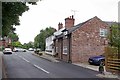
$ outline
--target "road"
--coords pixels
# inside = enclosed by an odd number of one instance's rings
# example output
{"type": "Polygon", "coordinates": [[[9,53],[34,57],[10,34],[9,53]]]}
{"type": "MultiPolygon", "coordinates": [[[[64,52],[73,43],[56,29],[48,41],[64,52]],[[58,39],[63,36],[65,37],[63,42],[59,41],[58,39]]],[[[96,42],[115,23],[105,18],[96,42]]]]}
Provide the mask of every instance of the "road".
{"type": "Polygon", "coordinates": [[[56,62],[52,62],[41,58],[34,55],[33,56],[31,52],[16,52],[10,55],[6,54],[7,55],[3,55],[4,63],[5,65],[8,78],[97,78],[97,76],[95,76],[99,73],[85,68],[68,63],[62,61],[56,62]]]}

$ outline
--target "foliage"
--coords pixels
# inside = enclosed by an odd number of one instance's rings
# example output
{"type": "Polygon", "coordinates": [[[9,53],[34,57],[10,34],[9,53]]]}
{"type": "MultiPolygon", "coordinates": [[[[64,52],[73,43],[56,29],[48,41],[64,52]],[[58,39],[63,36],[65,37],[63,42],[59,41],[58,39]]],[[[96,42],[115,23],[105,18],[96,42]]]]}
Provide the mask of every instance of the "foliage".
{"type": "Polygon", "coordinates": [[[21,49],[22,45],[19,41],[15,41],[17,42],[12,42],[12,46],[15,47],[20,47],[21,49]]]}
{"type": "Polygon", "coordinates": [[[111,28],[109,38],[111,46],[117,47],[120,46],[120,29],[118,24],[115,24],[111,26],[111,28]]]}
{"type": "Polygon", "coordinates": [[[19,39],[18,35],[15,33],[12,32],[8,34],[8,36],[12,41],[13,42],[20,40],[19,39]]]}
{"type": "Polygon", "coordinates": [[[37,35],[34,39],[34,44],[35,48],[39,48],[38,47],[42,49],[40,50],[45,50],[45,39],[53,34],[53,33],[57,30],[51,27],[48,27],[50,28],[46,28],[44,31],[43,29],[39,32],[41,33],[37,35]]]}
{"type": "Polygon", "coordinates": [[[34,48],[34,43],[30,41],[29,43],[24,43],[22,47],[23,48],[27,49],[32,48],[34,48]]]}
{"type": "MultiPolygon", "coordinates": [[[[26,3],[18,2],[2,2],[2,36],[6,36],[10,33],[9,32],[13,30],[13,25],[20,25],[19,15],[20,16],[22,16],[22,12],[23,14],[24,12],[29,10],[29,8],[26,4],[28,3],[24,2],[26,3]]],[[[36,4],[36,2],[29,2],[29,4],[36,4]]]]}

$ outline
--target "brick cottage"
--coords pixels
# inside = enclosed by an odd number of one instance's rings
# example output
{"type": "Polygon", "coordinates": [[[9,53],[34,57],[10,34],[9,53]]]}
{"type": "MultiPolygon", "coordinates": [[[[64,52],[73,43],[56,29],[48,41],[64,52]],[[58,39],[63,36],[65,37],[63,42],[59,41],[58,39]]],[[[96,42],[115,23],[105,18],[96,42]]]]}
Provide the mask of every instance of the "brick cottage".
{"type": "Polygon", "coordinates": [[[54,33],[55,38],[54,41],[54,49],[55,53],[59,54],[58,55],[57,57],[62,60],[64,61],[71,62],[87,62],[89,57],[93,56],[100,55],[104,54],[104,47],[108,45],[108,43],[107,34],[109,33],[109,29],[111,24],[110,22],[105,22],[101,20],[97,17],[96,16],[84,22],[77,25],[74,25],[75,20],[73,16],[71,16],[65,19],[65,26],[64,28],[62,23],[59,23],[58,26],[58,31],[54,33]]]}
{"type": "Polygon", "coordinates": [[[1,40],[0,41],[0,50],[1,50],[6,47],[11,47],[12,49],[11,43],[11,39],[6,37],[5,37],[1,40]]]}

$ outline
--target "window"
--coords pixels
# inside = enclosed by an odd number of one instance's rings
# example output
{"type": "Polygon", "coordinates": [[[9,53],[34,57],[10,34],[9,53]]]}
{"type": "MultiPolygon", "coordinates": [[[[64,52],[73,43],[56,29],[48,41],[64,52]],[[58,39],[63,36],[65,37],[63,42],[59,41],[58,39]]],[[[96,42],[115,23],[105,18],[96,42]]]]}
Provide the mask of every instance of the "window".
{"type": "Polygon", "coordinates": [[[63,46],[63,54],[67,54],[67,46],[63,46]]]}
{"type": "Polygon", "coordinates": [[[107,29],[104,29],[100,28],[100,36],[103,37],[107,37],[107,29]]]}
{"type": "Polygon", "coordinates": [[[56,47],[56,53],[58,53],[58,47],[56,47]]]}

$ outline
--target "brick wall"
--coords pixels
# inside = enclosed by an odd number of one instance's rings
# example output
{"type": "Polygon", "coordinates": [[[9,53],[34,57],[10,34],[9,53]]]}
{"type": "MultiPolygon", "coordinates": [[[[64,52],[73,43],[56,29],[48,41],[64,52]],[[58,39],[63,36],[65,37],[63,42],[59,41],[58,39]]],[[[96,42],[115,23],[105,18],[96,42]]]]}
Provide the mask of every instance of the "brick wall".
{"type": "Polygon", "coordinates": [[[74,22],[75,20],[73,16],[73,15],[67,18],[65,18],[65,28],[68,29],[69,29],[74,26],[74,22]]]}
{"type": "Polygon", "coordinates": [[[101,20],[96,17],[93,18],[83,25],[78,29],[73,32],[71,38],[72,36],[72,42],[71,44],[72,48],[71,46],[72,51],[71,54],[72,52],[71,59],[72,57],[72,62],[79,62],[77,61],[82,62],[87,62],[89,57],[91,56],[100,55],[104,53],[104,45],[105,47],[108,43],[108,40],[105,38],[100,37],[100,28],[107,29],[109,30],[109,26],[105,23],[101,21],[101,20]]]}
{"type": "MultiPolygon", "coordinates": [[[[68,39],[64,37],[63,40],[63,48],[66,47],[67,49],[67,50],[62,52],[62,56],[64,61],[68,61],[68,53],[69,55],[68,50],[68,39]],[[65,52],[67,53],[64,53],[65,52]]],[[[63,50],[63,49],[62,48],[62,50],[63,50]]]]}
{"type": "Polygon", "coordinates": [[[7,47],[8,47],[8,43],[4,41],[0,41],[0,46],[7,47]]]}
{"type": "Polygon", "coordinates": [[[63,41],[62,43],[62,38],[58,38],[60,39],[56,39],[54,42],[55,49],[55,53],[59,54],[58,55],[57,57],[60,59],[62,59],[62,47],[63,41]]]}

